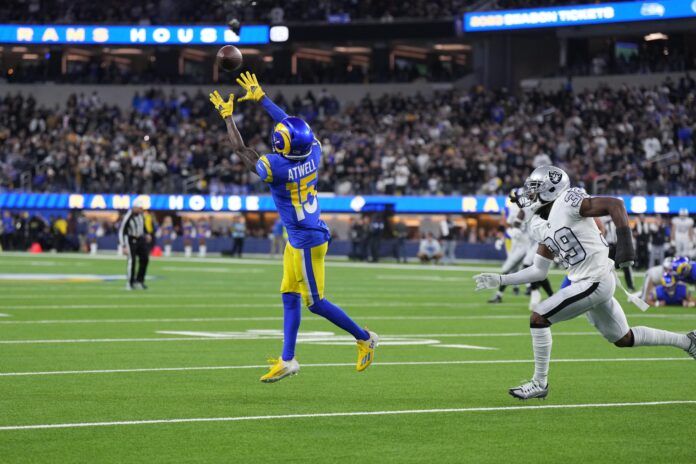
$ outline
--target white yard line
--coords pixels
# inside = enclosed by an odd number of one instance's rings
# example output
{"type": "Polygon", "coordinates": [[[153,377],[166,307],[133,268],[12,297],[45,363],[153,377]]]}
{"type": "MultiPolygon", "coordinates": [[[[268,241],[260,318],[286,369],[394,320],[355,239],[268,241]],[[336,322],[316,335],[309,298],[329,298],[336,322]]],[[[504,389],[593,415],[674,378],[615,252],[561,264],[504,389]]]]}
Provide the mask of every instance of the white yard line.
{"type": "MultiPolygon", "coordinates": [[[[109,324],[132,323],[160,323],[183,322],[233,322],[256,321],[283,321],[283,316],[257,316],[253,317],[212,317],[190,318],[151,318],[119,319],[60,319],[38,320],[14,320],[0,321],[0,325],[23,325],[27,324],[31,325],[38,324],[109,324]]],[[[525,315],[471,315],[469,316],[360,316],[359,320],[390,321],[415,321],[438,320],[483,320],[516,319],[525,320],[530,318],[525,315]]],[[[319,321],[324,319],[320,317],[308,316],[302,319],[305,320],[319,321]]]]}
{"type": "MultiPolygon", "coordinates": [[[[253,340],[258,341],[263,339],[255,338],[251,338],[227,337],[223,336],[217,337],[195,337],[191,337],[127,338],[74,339],[29,339],[7,340],[0,340],[0,345],[37,344],[64,344],[87,343],[125,343],[148,342],[194,341],[234,341],[253,340]]],[[[382,334],[382,336],[387,337],[403,338],[408,337],[416,339],[437,337],[442,338],[479,337],[528,337],[530,332],[516,332],[512,333],[453,333],[431,334],[382,334]]],[[[553,336],[597,336],[599,332],[555,332],[553,336]]]]}
{"type": "Polygon", "coordinates": [[[92,427],[169,424],[186,423],[225,422],[257,421],[264,420],[279,420],[313,418],[328,418],[366,416],[411,415],[420,414],[441,414],[483,412],[498,412],[576,409],[618,408],[655,406],[678,405],[696,405],[696,400],[675,400],[669,401],[610,403],[555,404],[528,406],[512,406],[422,409],[370,411],[336,412],[327,412],[296,414],[253,416],[182,418],[93,422],[49,424],[13,425],[0,426],[0,431],[78,428],[92,427]]]}
{"type": "MultiPolygon", "coordinates": [[[[461,265],[436,265],[438,266],[415,264],[368,263],[360,262],[336,261],[329,259],[326,266],[333,267],[367,269],[403,270],[426,272],[437,271],[474,272],[487,271],[499,269],[503,261],[498,262],[492,261],[487,265],[483,263],[476,265],[469,264],[461,265]]],[[[152,260],[153,266],[166,263],[173,263],[196,264],[202,263],[209,264],[221,264],[230,266],[243,265],[256,265],[281,266],[283,262],[279,260],[265,259],[255,259],[211,258],[199,258],[169,257],[152,260]]],[[[95,260],[124,261],[126,258],[113,255],[105,255],[89,256],[74,254],[64,254],[62,255],[32,255],[31,258],[54,259],[72,259],[95,260]]],[[[7,256],[11,258],[29,258],[21,253],[8,253],[7,256]]],[[[551,273],[562,275],[567,272],[563,270],[552,270],[551,273]]],[[[191,270],[195,272],[196,266],[190,266],[191,270]]]]}
{"type": "MultiPolygon", "coordinates": [[[[125,309],[190,308],[194,309],[209,308],[281,308],[280,298],[275,297],[273,302],[265,303],[236,303],[232,302],[220,303],[154,303],[155,304],[136,302],[132,304],[99,304],[55,305],[0,305],[4,309],[8,310],[39,309],[125,309]]],[[[335,300],[340,306],[394,308],[417,307],[441,307],[452,308],[485,307],[484,303],[426,302],[392,301],[383,302],[375,301],[366,302],[352,301],[344,301],[339,298],[335,300]]],[[[509,304],[507,308],[512,308],[514,304],[509,304]]],[[[517,306],[524,306],[520,302],[517,306]]],[[[499,308],[506,308],[505,304],[499,308]]],[[[94,298],[100,298],[96,294],[94,298]]]]}

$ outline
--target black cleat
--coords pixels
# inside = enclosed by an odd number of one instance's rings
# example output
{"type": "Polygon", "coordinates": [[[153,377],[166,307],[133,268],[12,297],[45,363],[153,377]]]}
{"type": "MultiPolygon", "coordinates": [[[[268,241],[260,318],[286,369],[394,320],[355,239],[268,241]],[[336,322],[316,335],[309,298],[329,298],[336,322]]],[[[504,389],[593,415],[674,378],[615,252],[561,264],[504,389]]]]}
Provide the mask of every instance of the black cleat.
{"type": "Polygon", "coordinates": [[[494,295],[490,300],[489,298],[488,303],[502,303],[502,297],[499,295],[494,295]]]}

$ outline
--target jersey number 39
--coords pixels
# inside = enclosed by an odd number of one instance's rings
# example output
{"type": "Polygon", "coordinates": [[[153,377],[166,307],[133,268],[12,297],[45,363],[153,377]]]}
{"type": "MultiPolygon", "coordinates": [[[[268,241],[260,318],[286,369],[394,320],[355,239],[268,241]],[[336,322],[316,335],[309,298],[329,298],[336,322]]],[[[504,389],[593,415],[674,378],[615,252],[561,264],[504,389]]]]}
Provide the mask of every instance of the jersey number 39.
{"type": "Polygon", "coordinates": [[[586,252],[576,236],[569,227],[563,227],[555,232],[553,238],[547,236],[543,242],[555,255],[559,256],[570,265],[574,265],[583,261],[586,257],[586,252]]]}
{"type": "Polygon", "coordinates": [[[318,207],[316,184],[317,173],[315,172],[305,177],[300,179],[299,182],[290,182],[286,183],[286,189],[290,192],[292,204],[295,210],[298,221],[305,220],[305,213],[312,214],[317,211],[318,207]]]}

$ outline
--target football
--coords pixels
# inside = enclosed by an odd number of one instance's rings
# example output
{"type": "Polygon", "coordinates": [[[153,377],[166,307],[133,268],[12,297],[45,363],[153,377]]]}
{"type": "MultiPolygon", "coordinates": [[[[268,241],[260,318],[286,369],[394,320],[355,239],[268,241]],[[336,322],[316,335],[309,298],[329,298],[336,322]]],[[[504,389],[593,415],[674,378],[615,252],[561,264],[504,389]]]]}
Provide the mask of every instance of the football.
{"type": "Polygon", "coordinates": [[[224,45],[217,53],[216,59],[218,67],[227,72],[231,72],[237,70],[241,65],[243,60],[242,55],[239,49],[231,45],[224,45]]]}

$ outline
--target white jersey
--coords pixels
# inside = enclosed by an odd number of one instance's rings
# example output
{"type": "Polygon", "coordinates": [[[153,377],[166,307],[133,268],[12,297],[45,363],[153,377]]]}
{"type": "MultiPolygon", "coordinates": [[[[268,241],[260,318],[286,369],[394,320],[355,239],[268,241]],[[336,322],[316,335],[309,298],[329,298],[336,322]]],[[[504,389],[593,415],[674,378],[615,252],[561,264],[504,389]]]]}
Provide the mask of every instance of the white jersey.
{"type": "Polygon", "coordinates": [[[609,250],[606,242],[602,236],[593,218],[580,216],[580,206],[583,199],[590,197],[580,188],[571,188],[561,194],[552,206],[547,220],[534,220],[530,228],[534,240],[545,245],[568,265],[568,276],[571,282],[586,281],[598,282],[606,279],[608,273],[613,269],[613,262],[608,256],[609,250]]]}
{"type": "Polygon", "coordinates": [[[659,266],[654,266],[649,268],[646,272],[646,280],[651,281],[654,286],[660,285],[662,282],[662,277],[665,270],[662,265],[657,265],[659,266]]]}
{"type": "Polygon", "coordinates": [[[519,229],[522,233],[510,236],[511,242],[511,248],[526,248],[530,246],[532,242],[527,230],[527,225],[525,220],[519,221],[517,219],[520,209],[518,205],[508,200],[506,207],[506,222],[508,227],[513,227],[519,229]],[[517,226],[512,226],[517,222],[521,223],[517,226]]]}
{"type": "Polygon", "coordinates": [[[689,240],[689,237],[691,230],[694,226],[694,220],[689,217],[675,217],[671,221],[675,236],[675,240],[689,240]]]}

